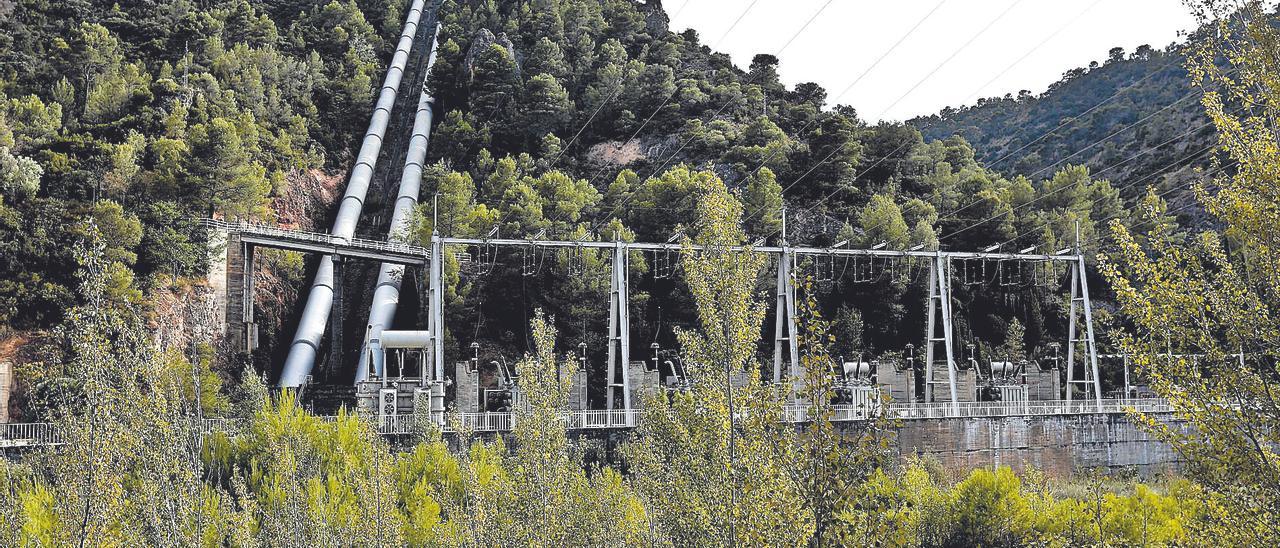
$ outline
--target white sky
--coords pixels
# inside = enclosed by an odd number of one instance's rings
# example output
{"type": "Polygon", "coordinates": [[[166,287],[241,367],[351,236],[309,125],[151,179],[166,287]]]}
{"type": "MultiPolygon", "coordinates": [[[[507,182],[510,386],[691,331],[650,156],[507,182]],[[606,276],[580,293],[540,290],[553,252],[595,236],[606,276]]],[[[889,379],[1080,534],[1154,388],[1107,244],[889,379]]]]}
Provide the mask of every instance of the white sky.
{"type": "Polygon", "coordinates": [[[1181,39],[1180,32],[1194,29],[1195,20],[1179,0],[664,0],[666,11],[674,15],[671,27],[676,33],[692,27],[713,50],[727,53],[744,69],[756,53],[778,54],[782,78],[789,86],[810,80],[828,90],[828,104],[852,104],[865,121],[898,120],[935,113],[945,107],[974,103],[978,97],[998,96],[1026,89],[1039,94],[1069,69],[1105,60],[1109,49],[1118,45],[1130,52],[1143,43],[1159,49],[1181,39]],[[944,3],[875,68],[867,70],[907,32],[940,4],[944,3]],[[827,3],[826,9],[797,37],[797,32],[827,3]],[[841,97],[837,96],[857,79],[857,84],[841,97]],[[733,24],[747,10],[735,28],[733,24]]]}

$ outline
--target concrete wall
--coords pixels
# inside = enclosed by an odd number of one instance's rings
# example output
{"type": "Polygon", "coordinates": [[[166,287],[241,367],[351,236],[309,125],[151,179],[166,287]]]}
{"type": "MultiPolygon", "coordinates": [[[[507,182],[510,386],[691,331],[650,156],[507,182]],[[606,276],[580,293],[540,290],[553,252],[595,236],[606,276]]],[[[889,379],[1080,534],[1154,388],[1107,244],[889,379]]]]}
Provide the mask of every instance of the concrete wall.
{"type": "Polygon", "coordinates": [[[480,385],[479,372],[470,372],[470,361],[455,362],[455,395],[454,404],[459,412],[472,413],[480,411],[480,385]]]}
{"type": "Polygon", "coordinates": [[[1033,400],[1057,400],[1062,398],[1060,371],[1055,368],[1042,370],[1034,364],[1029,364],[1026,371],[1026,383],[1028,390],[1028,399],[1033,400]]]}
{"type": "Polygon", "coordinates": [[[915,400],[915,375],[912,369],[899,369],[887,363],[880,363],[876,370],[878,384],[884,393],[889,395],[894,403],[908,403],[915,400]]]}
{"type": "Polygon", "coordinates": [[[13,384],[13,375],[14,363],[6,359],[0,358],[0,422],[10,422],[9,405],[13,384]]]}
{"type": "Polygon", "coordinates": [[[631,391],[631,400],[633,408],[640,408],[643,398],[642,393],[655,391],[661,388],[659,371],[648,371],[646,367],[646,363],[642,361],[632,361],[628,369],[630,379],[629,380],[631,391]]]}
{"type": "MultiPolygon", "coordinates": [[[[894,445],[900,460],[916,454],[937,459],[945,469],[961,475],[975,468],[1002,465],[1021,471],[1034,468],[1056,478],[1066,478],[1080,470],[1102,468],[1112,472],[1131,471],[1143,477],[1179,469],[1178,460],[1171,447],[1142,430],[1125,415],[1066,415],[1052,416],[918,420],[900,421],[894,445]]],[[[1161,420],[1175,421],[1170,415],[1161,420]]]]}
{"type": "Polygon", "coordinates": [[[577,371],[573,376],[571,380],[571,386],[568,398],[568,405],[571,410],[578,411],[587,409],[588,405],[588,383],[586,371],[577,371]]]}

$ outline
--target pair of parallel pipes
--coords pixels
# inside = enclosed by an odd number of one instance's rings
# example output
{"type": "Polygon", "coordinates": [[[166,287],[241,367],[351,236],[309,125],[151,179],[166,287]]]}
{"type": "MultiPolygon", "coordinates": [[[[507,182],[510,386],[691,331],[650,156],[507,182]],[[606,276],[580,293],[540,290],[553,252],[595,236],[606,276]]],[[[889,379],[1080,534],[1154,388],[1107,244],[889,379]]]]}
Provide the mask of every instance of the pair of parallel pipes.
{"type": "MultiPolygon", "coordinates": [[[[333,236],[346,241],[353,238],[362,210],[405,70],[415,41],[426,0],[413,0],[394,54],[383,83],[367,130],[354,165],[331,232],[333,236]]],[[[278,384],[284,388],[297,388],[303,384],[312,371],[334,303],[334,289],[336,283],[334,257],[326,254],[321,260],[278,384]]],[[[404,188],[411,169],[408,161],[395,207],[391,228],[393,234],[407,224],[407,215],[417,200],[417,191],[431,118],[431,99],[425,91],[425,75],[429,74],[434,56],[435,45],[433,40],[428,66],[424,74],[424,87],[414,125],[414,136],[407,160],[414,158],[417,151],[415,144],[420,144],[422,153],[414,163],[416,174],[410,188],[404,188]],[[404,199],[411,190],[411,199],[404,199]]],[[[383,288],[384,274],[386,280],[395,280],[384,287],[394,287],[394,294],[388,299],[388,291],[382,291],[382,306],[376,296],[374,302],[380,316],[393,317],[398,298],[399,280],[394,268],[383,265],[379,277],[379,291],[383,288]]]]}

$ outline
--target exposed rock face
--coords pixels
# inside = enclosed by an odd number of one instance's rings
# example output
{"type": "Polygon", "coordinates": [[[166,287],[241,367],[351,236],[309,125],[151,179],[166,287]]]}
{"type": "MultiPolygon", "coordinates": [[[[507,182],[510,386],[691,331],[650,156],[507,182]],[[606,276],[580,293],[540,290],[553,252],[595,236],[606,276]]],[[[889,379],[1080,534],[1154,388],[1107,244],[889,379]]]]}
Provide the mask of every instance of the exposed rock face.
{"type": "Polygon", "coordinates": [[[648,157],[643,151],[639,142],[633,140],[624,143],[615,141],[595,144],[591,147],[587,153],[589,161],[603,165],[625,166],[648,157]]]}
{"type": "Polygon", "coordinates": [[[657,162],[666,162],[670,157],[671,151],[679,147],[678,139],[671,137],[644,137],[626,142],[614,141],[599,143],[589,148],[586,154],[586,160],[589,165],[598,168],[615,168],[624,167],[641,161],[653,159],[657,162]]]}
{"type": "Polygon", "coordinates": [[[520,70],[522,57],[516,49],[513,43],[505,33],[495,36],[489,29],[480,29],[475,36],[465,58],[465,62],[468,75],[473,72],[478,57],[492,45],[497,44],[505,48],[516,62],[517,76],[520,76],[520,70]]]}
{"type": "Polygon", "coordinates": [[[158,291],[152,295],[153,311],[150,324],[156,349],[160,352],[176,349],[186,351],[204,343],[216,349],[222,342],[221,326],[218,318],[217,292],[207,285],[201,284],[170,288],[158,291]]]}
{"type": "Polygon", "coordinates": [[[645,14],[646,28],[650,35],[655,36],[660,36],[669,30],[670,18],[667,13],[663,8],[661,0],[645,0],[640,7],[640,11],[645,14]]]}
{"type": "Polygon", "coordinates": [[[304,230],[316,230],[321,223],[331,215],[332,207],[341,193],[346,177],[346,173],[327,173],[320,170],[292,171],[286,175],[286,189],[272,201],[271,208],[281,226],[304,230]]]}

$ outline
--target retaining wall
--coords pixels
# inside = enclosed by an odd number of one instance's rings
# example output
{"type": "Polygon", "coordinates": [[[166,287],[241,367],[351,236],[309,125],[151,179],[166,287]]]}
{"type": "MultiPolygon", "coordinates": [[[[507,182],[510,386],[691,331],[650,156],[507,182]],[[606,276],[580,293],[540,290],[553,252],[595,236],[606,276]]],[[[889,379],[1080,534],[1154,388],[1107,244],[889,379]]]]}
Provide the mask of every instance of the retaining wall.
{"type": "MultiPolygon", "coordinates": [[[[915,455],[931,457],[952,473],[963,474],[975,468],[1003,465],[1020,472],[1033,468],[1055,478],[1066,478],[1081,470],[1102,468],[1111,473],[1134,473],[1144,478],[1179,470],[1179,461],[1171,447],[1138,427],[1126,414],[1087,415],[1022,416],[989,418],[902,420],[897,427],[894,447],[901,461],[915,455]]],[[[1182,424],[1171,415],[1156,415],[1164,422],[1182,424]]]]}

